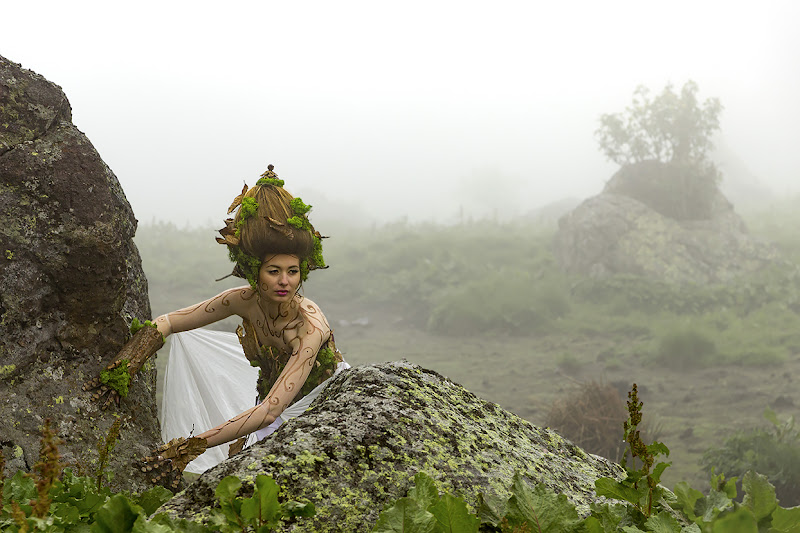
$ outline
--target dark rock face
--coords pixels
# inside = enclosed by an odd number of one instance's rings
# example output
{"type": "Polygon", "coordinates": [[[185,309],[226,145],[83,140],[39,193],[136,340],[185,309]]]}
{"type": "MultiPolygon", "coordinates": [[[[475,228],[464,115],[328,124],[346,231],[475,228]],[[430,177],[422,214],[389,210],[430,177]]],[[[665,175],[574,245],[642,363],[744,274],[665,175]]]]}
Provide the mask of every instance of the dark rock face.
{"type": "MultiPolygon", "coordinates": [[[[31,468],[38,458],[40,428],[47,417],[61,440],[62,461],[89,475],[97,471],[98,446],[115,419],[111,412],[102,413],[81,389],[82,382],[94,376],[118,352],[126,338],[130,317],[150,318],[147,286],[138,252],[132,240],[137,223],[115,175],[103,161],[86,136],[71,123],[71,107],[60,87],[0,56],[0,254],[0,444],[7,461],[7,472],[31,468]]],[[[121,435],[107,470],[117,473],[114,485],[134,490],[146,488],[144,477],[131,472],[133,458],[144,455],[159,441],[155,396],[155,368],[151,363],[134,381],[130,395],[115,412],[122,417],[121,435]]]]}
{"type": "Polygon", "coordinates": [[[622,168],[608,183],[602,193],[587,200],[559,220],[559,227],[554,244],[557,259],[566,272],[594,277],[603,277],[616,274],[631,274],[669,282],[702,284],[728,282],[743,274],[757,271],[780,260],[777,249],[750,236],[744,223],[716,186],[712,176],[692,176],[683,168],[653,161],[622,168]]]}
{"type": "Polygon", "coordinates": [[[605,459],[590,455],[550,430],[538,428],[491,403],[484,401],[441,375],[405,362],[355,367],[337,375],[305,414],[282,425],[277,432],[210,470],[160,509],[176,516],[202,521],[215,503],[214,491],[220,480],[231,474],[243,479],[244,491],[251,490],[257,474],[270,474],[282,489],[282,498],[313,501],[318,512],[315,518],[300,522],[292,531],[370,531],[384,505],[406,495],[416,472],[424,471],[437,481],[440,489],[463,496],[474,509],[479,493],[507,498],[514,472],[521,472],[530,482],[543,483],[565,495],[587,515],[589,503],[597,500],[593,482],[600,476],[623,477],[623,469],[605,459]]]}

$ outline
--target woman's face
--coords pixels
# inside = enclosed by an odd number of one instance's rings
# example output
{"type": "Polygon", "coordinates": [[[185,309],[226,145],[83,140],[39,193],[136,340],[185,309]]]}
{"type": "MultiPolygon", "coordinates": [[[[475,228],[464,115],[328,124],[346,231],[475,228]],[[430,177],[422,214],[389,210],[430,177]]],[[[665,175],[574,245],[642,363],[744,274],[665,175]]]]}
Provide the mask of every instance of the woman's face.
{"type": "Polygon", "coordinates": [[[301,282],[300,267],[300,261],[297,256],[285,254],[280,254],[266,257],[260,268],[258,289],[261,296],[278,303],[291,301],[295,294],[301,282]]]}

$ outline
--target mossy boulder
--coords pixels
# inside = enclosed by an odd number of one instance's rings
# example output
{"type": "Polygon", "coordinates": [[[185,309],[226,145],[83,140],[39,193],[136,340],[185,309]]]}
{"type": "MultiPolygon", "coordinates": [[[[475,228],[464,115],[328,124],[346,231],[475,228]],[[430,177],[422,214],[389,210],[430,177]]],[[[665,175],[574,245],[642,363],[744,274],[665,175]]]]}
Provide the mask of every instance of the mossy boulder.
{"type": "Polygon", "coordinates": [[[80,388],[84,381],[97,375],[123,346],[131,317],[150,318],[147,283],[133,239],[137,221],[117,179],[84,134],[72,124],[70,104],[60,87],[0,56],[0,213],[0,361],[0,445],[7,460],[6,474],[30,469],[38,458],[40,428],[48,417],[61,440],[62,462],[90,475],[98,468],[98,442],[105,438],[117,415],[123,419],[120,439],[107,470],[117,474],[111,485],[129,490],[148,488],[143,475],[132,472],[132,462],[158,444],[159,435],[155,402],[155,367],[151,365],[138,374],[130,396],[117,408],[103,413],[80,388]]]}
{"type": "Polygon", "coordinates": [[[554,240],[555,254],[562,268],[569,273],[601,278],[618,274],[630,274],[661,281],[698,284],[730,282],[740,276],[760,270],[781,260],[775,247],[750,236],[744,222],[718,188],[714,169],[694,170],[684,165],[646,161],[624,167],[611,178],[602,193],[586,200],[559,220],[559,227],[554,240]]]}
{"type": "Polygon", "coordinates": [[[252,494],[252,484],[258,473],[271,475],[282,489],[282,498],[312,501],[318,510],[315,518],[299,522],[292,531],[369,531],[386,504],[406,495],[416,473],[422,471],[434,478],[441,489],[462,496],[474,510],[480,493],[507,499],[514,473],[519,471],[530,483],[542,483],[571,499],[585,515],[591,502],[597,501],[593,481],[603,476],[623,477],[622,468],[603,458],[589,454],[550,430],[538,427],[482,399],[443,376],[404,361],[355,367],[337,375],[305,414],[282,425],[274,434],[208,471],[159,510],[201,522],[215,504],[214,488],[225,476],[234,475],[243,480],[242,495],[252,494]]]}

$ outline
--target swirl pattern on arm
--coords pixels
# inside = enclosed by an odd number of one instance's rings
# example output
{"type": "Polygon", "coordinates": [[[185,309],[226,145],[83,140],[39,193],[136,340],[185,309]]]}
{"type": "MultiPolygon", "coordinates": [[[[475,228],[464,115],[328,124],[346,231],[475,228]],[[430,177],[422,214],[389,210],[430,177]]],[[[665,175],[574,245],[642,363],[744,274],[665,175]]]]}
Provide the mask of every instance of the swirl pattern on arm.
{"type": "Polygon", "coordinates": [[[253,296],[253,291],[248,287],[240,287],[225,291],[205,301],[183,309],[171,312],[167,316],[171,325],[171,332],[180,332],[198,328],[223,319],[235,314],[242,315],[247,303],[253,296]]]}

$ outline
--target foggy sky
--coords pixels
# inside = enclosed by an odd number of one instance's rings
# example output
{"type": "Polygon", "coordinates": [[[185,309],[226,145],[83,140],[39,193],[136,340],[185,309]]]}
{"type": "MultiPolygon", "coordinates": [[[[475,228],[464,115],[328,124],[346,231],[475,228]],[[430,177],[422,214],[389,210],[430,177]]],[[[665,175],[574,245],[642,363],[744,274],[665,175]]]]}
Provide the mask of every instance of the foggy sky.
{"type": "Polygon", "coordinates": [[[407,216],[412,220],[456,221],[461,210],[471,216],[519,214],[565,197],[586,197],[598,192],[617,167],[604,159],[593,136],[601,114],[622,111],[639,83],[659,92],[670,81],[678,88],[691,78],[699,84],[701,99],[718,96],[724,106],[721,123],[724,145],[744,163],[757,180],[780,196],[799,191],[800,85],[800,3],[792,1],[439,2],[435,1],[247,2],[137,2],[133,4],[51,0],[32,3],[15,2],[1,7],[0,54],[62,86],[72,106],[74,121],[117,175],[139,220],[218,225],[244,181],[251,185],[271,162],[289,191],[315,206],[314,213],[385,221],[407,216]]]}

